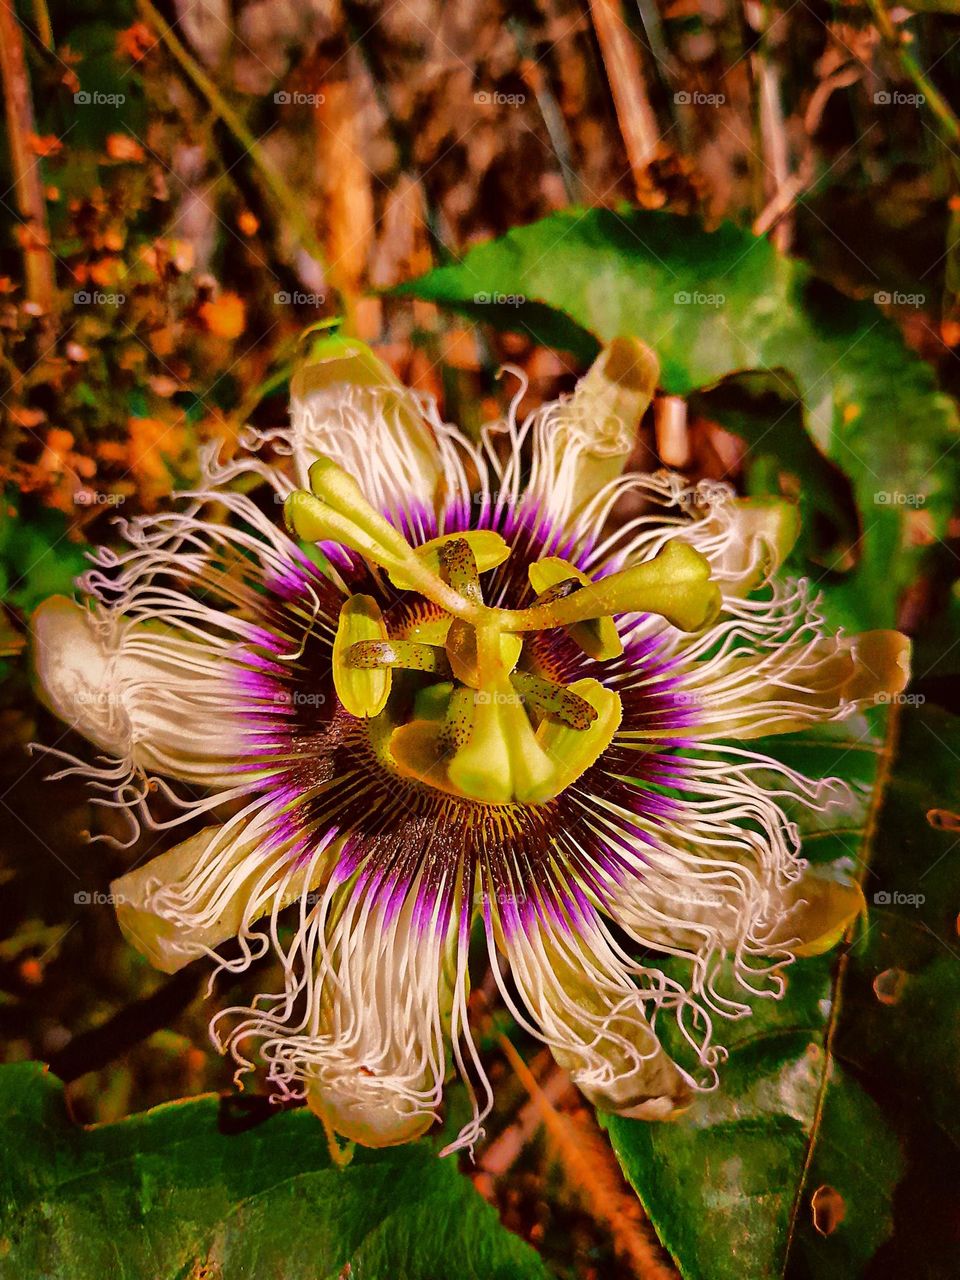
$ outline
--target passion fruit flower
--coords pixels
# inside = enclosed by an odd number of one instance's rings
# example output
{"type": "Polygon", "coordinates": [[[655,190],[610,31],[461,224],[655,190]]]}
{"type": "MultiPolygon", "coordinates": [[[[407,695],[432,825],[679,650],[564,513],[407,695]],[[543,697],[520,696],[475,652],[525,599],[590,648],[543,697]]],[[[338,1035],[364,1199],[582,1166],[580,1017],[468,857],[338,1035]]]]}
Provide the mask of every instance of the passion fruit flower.
{"type": "Polygon", "coordinates": [[[810,872],[801,858],[793,806],[825,809],[844,794],[837,779],[807,779],[744,743],[846,716],[906,684],[907,641],[895,632],[830,635],[808,584],[771,578],[797,534],[796,510],[784,502],[739,500],[728,486],[624,471],[658,375],[655,356],[636,340],[615,340],[570,394],[517,423],[516,405],[474,445],[355,341],[325,338],[293,378],[291,426],[268,435],[280,465],[266,462],[261,436],[239,463],[205,458],[207,481],[182,510],[121,522],[126,549],[101,549],[81,583],[87,601],[48,600],[34,616],[36,664],[42,698],[105,753],[93,767],[69,756],[61,774],[86,773],[100,799],[156,826],[228,814],[112,885],[124,934],[159,968],[170,972],[203,955],[235,973],[269,951],[279,959],[278,989],[218,1015],[211,1030],[244,1074],[259,1056],[278,1097],[304,1097],[332,1130],[371,1146],[407,1141],[428,1129],[455,1070],[473,1098],[473,1116],[449,1149],[474,1143],[493,1099],[469,1025],[470,939],[485,940],[492,978],[518,1025],[544,1042],[595,1104],[632,1117],[665,1118],[718,1078],[714,1020],[748,1015],[752,997],[782,993],[784,964],[832,944],[863,906],[857,885],[810,872]],[[148,803],[157,791],[175,806],[161,822],[148,803]],[[258,476],[275,503],[255,501],[258,476]],[[240,942],[226,958],[215,949],[233,936],[240,942]]]}

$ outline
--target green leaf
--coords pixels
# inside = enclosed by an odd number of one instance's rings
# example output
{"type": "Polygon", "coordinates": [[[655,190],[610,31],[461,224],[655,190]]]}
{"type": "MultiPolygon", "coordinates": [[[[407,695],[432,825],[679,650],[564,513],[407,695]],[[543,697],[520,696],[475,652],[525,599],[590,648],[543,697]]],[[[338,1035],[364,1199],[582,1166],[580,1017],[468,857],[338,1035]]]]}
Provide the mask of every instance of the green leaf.
{"type": "Polygon", "coordinates": [[[40,509],[28,518],[17,512],[17,494],[8,492],[0,510],[0,594],[3,600],[28,614],[46,597],[53,594],[72,594],[75,577],[88,567],[84,546],[68,540],[69,526],[66,518],[61,512],[50,509],[40,509]]]}
{"type": "Polygon", "coordinates": [[[960,989],[955,924],[957,910],[955,834],[932,825],[925,817],[936,796],[955,797],[960,751],[960,720],[930,706],[894,710],[886,735],[863,721],[756,745],[811,777],[844,776],[859,787],[859,798],[806,827],[803,850],[812,862],[859,870],[871,914],[846,953],[796,963],[789,972],[787,996],[780,1002],[756,1002],[753,1018],[717,1029],[730,1051],[719,1089],[671,1124],[651,1125],[609,1116],[605,1120],[618,1156],[668,1248],[690,1280],[782,1277],[861,1278],[872,1264],[887,1274],[950,1275],[952,1228],[929,1209],[960,1176],[960,1128],[955,1103],[960,1081],[960,1030],[955,1015],[960,989]],[[813,1202],[819,1188],[833,1189],[843,1207],[843,1218],[825,1235],[814,1224],[813,1202]],[[902,715],[899,747],[894,734],[902,715]]]}
{"type": "Polygon", "coordinates": [[[332,1167],[320,1123],[306,1110],[279,1113],[253,1128],[229,1134],[218,1128],[219,1101],[211,1096],[168,1104],[113,1125],[81,1129],[68,1119],[61,1084],[38,1063],[0,1067],[0,1116],[6,1153],[0,1175],[0,1278],[60,1280],[145,1280],[173,1280],[211,1273],[225,1280],[268,1276],[276,1280],[335,1280],[346,1273],[369,1280],[435,1280],[443,1275],[465,1280],[546,1280],[546,1271],[530,1247],[507,1231],[450,1159],[440,1159],[426,1143],[375,1152],[359,1149],[347,1169],[332,1167]]]}
{"type": "MultiPolygon", "coordinates": [[[[402,287],[399,292],[428,299],[591,357],[601,342],[623,334],[640,337],[657,351],[662,363],[661,384],[667,393],[686,396],[745,370],[766,370],[788,406],[798,388],[803,413],[778,411],[746,435],[796,477],[807,499],[837,527],[837,468],[850,475],[864,527],[881,538],[900,539],[906,511],[923,504],[938,528],[944,527],[955,485],[955,452],[936,470],[930,465],[960,440],[960,422],[953,402],[938,390],[930,367],[907,350],[895,326],[871,303],[852,301],[816,279],[805,265],[778,256],[770,243],[726,223],[708,234],[695,220],[661,212],[569,209],[471,250],[460,263],[440,268],[402,287]],[[551,308],[548,332],[539,325],[544,308],[551,308]],[[827,505],[815,493],[825,487],[827,505]]],[[[886,580],[886,596],[909,579],[915,556],[904,555],[896,567],[896,581],[886,580]]],[[[857,513],[850,509],[835,531],[849,535],[856,528],[857,513]]]]}

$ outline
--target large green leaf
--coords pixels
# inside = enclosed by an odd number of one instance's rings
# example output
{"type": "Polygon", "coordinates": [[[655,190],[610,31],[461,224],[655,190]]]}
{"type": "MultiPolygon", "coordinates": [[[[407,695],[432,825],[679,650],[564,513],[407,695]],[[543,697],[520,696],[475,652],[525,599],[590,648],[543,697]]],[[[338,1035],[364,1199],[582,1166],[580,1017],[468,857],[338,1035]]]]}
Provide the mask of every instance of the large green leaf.
{"type": "Polygon", "coordinates": [[[545,1280],[547,1274],[534,1251],[506,1230],[450,1159],[439,1159],[429,1143],[378,1152],[359,1150],[347,1169],[332,1168],[320,1124],[307,1111],[283,1112],[244,1132],[225,1133],[218,1126],[218,1101],[210,1096],[166,1105],[116,1124],[83,1129],[69,1121],[60,1084],[39,1063],[0,1068],[0,1116],[6,1157],[0,1170],[0,1276],[14,1280],[146,1280],[183,1280],[203,1274],[234,1280],[244,1277],[280,1280],[336,1280],[345,1274],[369,1280],[440,1280],[545,1280]]]}
{"type": "Polygon", "coordinates": [[[960,1133],[955,1104],[960,1078],[960,1030],[955,1017],[960,986],[955,927],[958,904],[955,835],[930,824],[925,815],[937,797],[955,794],[960,752],[960,720],[931,706],[906,710],[894,767],[894,739],[855,723],[829,743],[827,734],[763,744],[782,759],[813,776],[842,774],[875,792],[845,806],[841,818],[806,833],[804,850],[813,862],[858,866],[870,905],[869,919],[848,951],[837,957],[796,962],[782,1003],[759,1003],[752,1018],[720,1033],[731,1051],[719,1090],[671,1125],[647,1125],[610,1116],[606,1122],[624,1168],[686,1276],[714,1280],[787,1276],[836,1278],[906,1274],[942,1277],[952,1274],[952,1228],[936,1207],[960,1180],[960,1133]],[[825,1235],[814,1226],[814,1199],[817,1193],[842,1208],[841,1220],[825,1235]],[[917,1203],[925,1205],[922,1227],[917,1222],[917,1203]]]}

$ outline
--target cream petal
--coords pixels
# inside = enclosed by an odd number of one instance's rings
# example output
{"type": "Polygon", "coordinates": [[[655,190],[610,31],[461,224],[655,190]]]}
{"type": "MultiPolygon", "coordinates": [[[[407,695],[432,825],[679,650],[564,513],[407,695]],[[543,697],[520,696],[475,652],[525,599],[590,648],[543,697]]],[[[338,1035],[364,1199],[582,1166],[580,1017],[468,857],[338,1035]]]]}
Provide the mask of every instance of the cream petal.
{"type": "Polygon", "coordinates": [[[708,555],[713,573],[727,595],[743,595],[757,588],[770,579],[784,562],[795,544],[800,531],[799,505],[783,499],[769,498],[731,498],[728,503],[714,506],[706,519],[692,526],[694,545],[716,538],[716,545],[708,555]]]}
{"type": "Polygon", "coordinates": [[[212,788],[235,786],[244,776],[237,764],[248,757],[239,681],[230,679],[236,671],[223,645],[185,638],[153,624],[127,621],[113,613],[84,608],[61,596],[45,600],[32,615],[33,659],[39,697],[48,708],[107,753],[137,769],[212,788]]]}
{"type": "Polygon", "coordinates": [[[455,981],[451,943],[428,926],[422,933],[416,924],[416,893],[409,893],[399,911],[392,911],[379,901],[369,904],[348,890],[332,911],[333,922],[327,937],[329,968],[321,961],[316,1032],[321,1049],[308,1075],[307,1104],[342,1136],[367,1146],[382,1147],[408,1141],[425,1132],[435,1119],[447,1070],[447,1050],[455,981]]]}
{"type": "Polygon", "coordinates": [[[659,363],[653,351],[635,338],[620,337],[605,347],[569,397],[546,407],[534,423],[532,456],[526,498],[558,523],[573,526],[584,509],[604,487],[621,476],[636,439],[641,418],[652,400],[659,374],[659,363]]]}
{"type": "Polygon", "coordinates": [[[311,857],[292,858],[289,851],[290,842],[271,841],[269,824],[261,814],[248,821],[243,815],[227,824],[207,828],[144,865],[116,879],[110,887],[121,930],[130,943],[157,968],[171,974],[231,938],[248,934],[251,925],[269,911],[277,912],[320,885],[328,871],[332,855],[321,849],[311,857]]]}
{"type": "Polygon", "coordinates": [[[366,344],[354,338],[328,336],[318,341],[291,381],[291,425],[289,440],[300,488],[309,488],[308,470],[322,456],[333,460],[358,481],[367,500],[397,524],[407,523],[429,534],[429,520],[423,521],[423,512],[433,513],[442,501],[469,500],[469,487],[463,457],[474,452],[457,430],[442,423],[431,404],[406,387],[366,344]]]}
{"type": "Polygon", "coordinates": [[[745,946],[748,952],[773,956],[779,951],[802,957],[818,955],[831,949],[865,908],[862,890],[856,882],[827,868],[808,868],[792,880],[779,883],[757,866],[744,863],[739,869],[696,859],[692,852],[688,861],[662,854],[652,860],[635,892],[617,902],[611,912],[619,924],[644,945],[663,948],[673,954],[701,955],[709,948],[731,956],[745,946]]]}
{"type": "Polygon", "coordinates": [[[796,732],[812,724],[843,718],[858,709],[888,703],[905,689],[910,679],[910,639],[897,631],[879,630],[852,636],[825,636],[804,644],[786,641],[778,647],[748,658],[729,653],[701,664],[691,663],[678,689],[678,698],[690,707],[691,723],[683,729],[684,736],[706,739],[729,738],[743,741],[766,735],[796,732]]]}
{"type": "Polygon", "coordinates": [[[113,674],[116,656],[97,628],[90,611],[61,596],[52,596],[42,603],[34,613],[31,626],[34,671],[38,696],[51,711],[103,750],[115,756],[126,755],[131,734],[129,717],[113,691],[113,674]]]}
{"type": "MultiPolygon", "coordinates": [[[[665,1119],[687,1105],[691,1092],[687,1078],[661,1047],[646,1012],[658,1006],[663,990],[638,988],[626,957],[617,954],[597,923],[586,912],[569,931],[542,916],[497,932],[523,1003],[512,1011],[520,1023],[544,1041],[581,1091],[598,1107],[637,1118],[665,1119]]],[[[508,1004],[512,1003],[501,979],[501,989],[508,1004]]]]}

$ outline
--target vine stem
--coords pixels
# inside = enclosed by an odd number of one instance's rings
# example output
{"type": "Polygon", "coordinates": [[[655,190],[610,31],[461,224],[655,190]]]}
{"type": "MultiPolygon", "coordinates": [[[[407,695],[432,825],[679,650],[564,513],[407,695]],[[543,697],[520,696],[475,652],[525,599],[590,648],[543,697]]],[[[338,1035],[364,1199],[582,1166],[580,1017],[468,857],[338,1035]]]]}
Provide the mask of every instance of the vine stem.
{"type": "MultiPolygon", "coordinates": [[[[302,246],[323,268],[330,286],[337,295],[341,309],[345,306],[348,292],[334,264],[327,263],[325,251],[304,211],[304,203],[285,181],[239,114],[167,24],[151,0],[137,0],[139,11],[211,109],[230,131],[249,156],[269,191],[289,222],[302,246]]],[[[0,0],[5,5],[10,0],[0,0]]]]}
{"type": "Polygon", "coordinates": [[[510,1040],[499,1032],[497,1039],[503,1054],[539,1112],[547,1133],[572,1182],[591,1209],[610,1228],[616,1249],[631,1265],[638,1280],[678,1280],[677,1272],[666,1261],[666,1254],[640,1204],[631,1197],[624,1203],[616,1184],[617,1178],[610,1175],[586,1133],[556,1109],[510,1040]]]}
{"type": "Polygon", "coordinates": [[[936,118],[947,141],[955,144],[960,143],[960,121],[948,102],[928,77],[915,56],[904,44],[903,36],[894,23],[882,0],[866,0],[881,37],[895,54],[903,69],[919,90],[936,118]]]}

